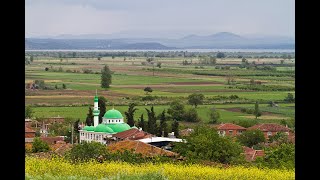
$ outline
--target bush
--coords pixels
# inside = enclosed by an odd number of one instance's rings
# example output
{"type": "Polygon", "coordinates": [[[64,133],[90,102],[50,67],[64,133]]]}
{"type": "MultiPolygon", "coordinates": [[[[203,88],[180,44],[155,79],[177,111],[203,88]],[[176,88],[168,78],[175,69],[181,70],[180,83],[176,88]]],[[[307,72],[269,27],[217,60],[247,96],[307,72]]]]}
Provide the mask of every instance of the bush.
{"type": "Polygon", "coordinates": [[[45,142],[40,139],[39,137],[35,137],[33,140],[32,147],[32,151],[33,153],[40,152],[48,152],[50,149],[49,145],[45,142]]]}
{"type": "Polygon", "coordinates": [[[278,169],[278,168],[285,169],[294,169],[295,167],[295,145],[293,144],[288,144],[284,143],[274,147],[268,147],[264,149],[265,151],[265,155],[266,156],[257,158],[255,162],[258,166],[263,167],[275,168],[278,169]]]}
{"type": "Polygon", "coordinates": [[[91,159],[96,159],[100,156],[101,156],[107,153],[106,145],[104,145],[98,142],[92,142],[86,143],[88,142],[85,142],[81,144],[75,144],[72,148],[67,156],[74,162],[80,161],[80,162],[84,161],[88,161],[91,159]]]}
{"type": "Polygon", "coordinates": [[[186,142],[174,143],[173,151],[174,151],[185,157],[189,160],[195,159],[196,160],[208,160],[223,163],[236,163],[241,162],[245,159],[241,154],[243,151],[242,146],[228,137],[223,137],[218,134],[217,130],[207,126],[197,126],[194,130],[190,135],[186,137],[186,142]]]}
{"type": "Polygon", "coordinates": [[[262,131],[258,130],[248,130],[246,131],[245,131],[240,135],[237,138],[238,142],[239,142],[243,145],[249,147],[251,147],[258,144],[258,143],[265,142],[266,140],[262,131]]]}
{"type": "Polygon", "coordinates": [[[189,110],[185,112],[184,116],[184,120],[188,122],[198,122],[202,120],[198,117],[198,114],[195,108],[192,108],[190,109],[189,110]]]}
{"type": "Polygon", "coordinates": [[[92,72],[92,70],[88,69],[82,69],[83,73],[86,74],[91,74],[92,72]]]}

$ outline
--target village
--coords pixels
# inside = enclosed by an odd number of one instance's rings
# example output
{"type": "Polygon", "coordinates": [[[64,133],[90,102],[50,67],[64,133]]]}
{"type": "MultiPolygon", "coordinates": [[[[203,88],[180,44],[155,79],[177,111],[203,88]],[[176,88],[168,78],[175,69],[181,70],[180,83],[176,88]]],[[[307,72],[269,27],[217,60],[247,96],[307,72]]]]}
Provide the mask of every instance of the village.
{"type": "MultiPolygon", "coordinates": [[[[71,149],[74,144],[78,144],[89,143],[93,141],[98,142],[108,147],[109,150],[114,151],[118,151],[128,150],[138,154],[142,154],[146,156],[163,156],[184,158],[177,153],[172,151],[171,152],[174,142],[186,142],[185,137],[187,137],[194,132],[194,129],[190,128],[179,130],[179,137],[176,137],[174,132],[170,132],[167,137],[164,137],[164,133],[159,137],[153,134],[146,132],[140,127],[133,126],[131,127],[126,123],[124,121],[122,114],[117,110],[113,108],[106,112],[101,123],[99,123],[99,116],[98,98],[97,94],[94,98],[94,108],[93,112],[94,118],[94,123],[92,126],[88,126],[83,123],[78,124],[78,133],[74,133],[75,129],[72,125],[70,128],[71,137],[68,141],[65,136],[53,136],[48,133],[51,127],[57,124],[61,124],[65,123],[65,117],[53,117],[45,119],[40,123],[38,121],[30,119],[25,119],[25,139],[26,151],[30,152],[35,138],[40,138],[40,140],[49,145],[51,154],[52,153],[63,155],[67,151],[71,149]],[[40,132],[37,135],[36,131],[40,132]]],[[[294,131],[287,127],[279,124],[271,123],[260,123],[247,128],[231,123],[220,123],[212,126],[221,137],[229,137],[233,138],[239,136],[247,131],[253,130],[257,130],[262,132],[267,144],[269,139],[281,133],[287,136],[287,140],[291,143],[295,143],[295,135],[294,131]]],[[[242,153],[247,161],[253,161],[258,157],[262,157],[265,155],[264,150],[246,146],[242,146],[243,150],[242,153]]]]}

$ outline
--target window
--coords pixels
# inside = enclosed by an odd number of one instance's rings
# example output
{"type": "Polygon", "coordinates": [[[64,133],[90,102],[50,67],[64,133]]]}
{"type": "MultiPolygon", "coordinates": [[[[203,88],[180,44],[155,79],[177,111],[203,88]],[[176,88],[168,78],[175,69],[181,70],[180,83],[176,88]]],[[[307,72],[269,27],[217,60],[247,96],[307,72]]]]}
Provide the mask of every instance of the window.
{"type": "Polygon", "coordinates": [[[114,120],[111,121],[114,122],[114,120]]]}
{"type": "Polygon", "coordinates": [[[229,134],[232,134],[233,132],[233,130],[229,130],[229,134]]]}
{"type": "Polygon", "coordinates": [[[242,134],[242,130],[240,130],[236,133],[241,134],[242,134]]]}
{"type": "Polygon", "coordinates": [[[267,135],[267,136],[271,136],[272,134],[272,132],[268,132],[267,135]]]}
{"type": "Polygon", "coordinates": [[[219,131],[220,135],[224,135],[223,136],[225,135],[225,131],[219,131]]]}
{"type": "Polygon", "coordinates": [[[92,139],[92,134],[90,134],[90,139],[92,139]]]}

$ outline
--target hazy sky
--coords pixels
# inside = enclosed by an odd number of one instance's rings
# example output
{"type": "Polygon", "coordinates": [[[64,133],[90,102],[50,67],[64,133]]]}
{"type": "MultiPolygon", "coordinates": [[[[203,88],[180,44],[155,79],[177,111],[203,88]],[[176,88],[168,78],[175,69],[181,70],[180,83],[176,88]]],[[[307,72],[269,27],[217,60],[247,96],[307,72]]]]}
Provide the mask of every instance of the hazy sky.
{"type": "Polygon", "coordinates": [[[27,37],[31,37],[49,35],[72,34],[76,35],[83,34],[103,34],[120,33],[132,36],[159,37],[180,37],[191,34],[207,35],[219,32],[230,32],[241,35],[253,34],[260,35],[277,35],[294,37],[295,29],[295,5],[294,0],[26,0],[25,31],[27,37]]]}

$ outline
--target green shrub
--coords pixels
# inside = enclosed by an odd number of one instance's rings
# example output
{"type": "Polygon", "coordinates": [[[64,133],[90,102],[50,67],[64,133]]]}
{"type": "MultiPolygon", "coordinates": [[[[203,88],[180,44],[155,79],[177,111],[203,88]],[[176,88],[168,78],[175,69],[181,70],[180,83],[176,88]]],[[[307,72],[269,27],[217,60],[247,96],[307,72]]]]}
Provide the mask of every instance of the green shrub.
{"type": "Polygon", "coordinates": [[[48,152],[50,149],[49,145],[45,142],[40,139],[39,137],[35,137],[33,140],[32,147],[32,151],[33,153],[42,152],[48,152]]]}

